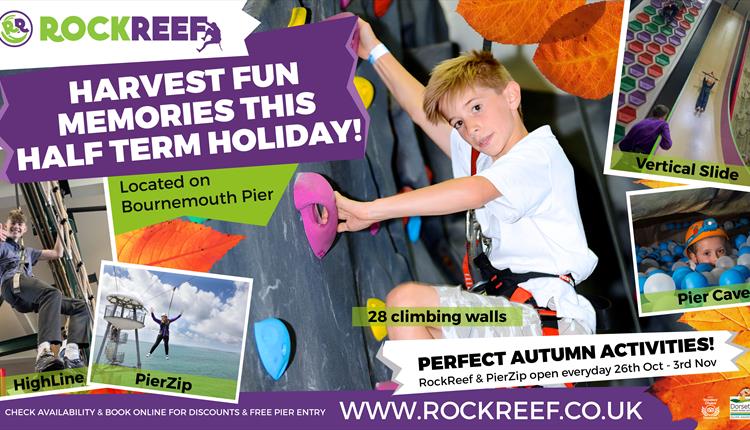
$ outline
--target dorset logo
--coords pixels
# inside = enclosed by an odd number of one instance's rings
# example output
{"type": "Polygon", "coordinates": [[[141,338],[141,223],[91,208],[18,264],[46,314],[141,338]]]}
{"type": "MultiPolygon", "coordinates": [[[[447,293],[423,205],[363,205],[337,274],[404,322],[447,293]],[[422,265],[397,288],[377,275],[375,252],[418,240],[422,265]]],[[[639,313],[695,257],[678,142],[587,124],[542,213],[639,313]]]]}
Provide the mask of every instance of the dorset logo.
{"type": "Polygon", "coordinates": [[[0,16],[0,42],[10,47],[18,47],[23,45],[30,40],[32,33],[32,23],[28,16],[22,12],[18,11],[10,11],[0,16]]]}
{"type": "Polygon", "coordinates": [[[731,396],[729,405],[730,411],[730,419],[750,419],[750,387],[744,387],[738,394],[737,396],[731,396]]]}

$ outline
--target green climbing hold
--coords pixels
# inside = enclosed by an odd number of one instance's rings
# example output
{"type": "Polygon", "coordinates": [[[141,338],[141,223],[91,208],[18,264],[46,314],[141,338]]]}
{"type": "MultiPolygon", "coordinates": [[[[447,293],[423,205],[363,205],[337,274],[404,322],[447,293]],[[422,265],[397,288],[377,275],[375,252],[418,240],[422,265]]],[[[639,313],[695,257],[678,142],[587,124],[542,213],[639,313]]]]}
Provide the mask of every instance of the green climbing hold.
{"type": "Polygon", "coordinates": [[[624,125],[618,124],[617,124],[615,128],[614,142],[617,143],[622,140],[625,135],[625,129],[624,125]]]}
{"type": "Polygon", "coordinates": [[[635,79],[629,76],[627,76],[622,78],[621,83],[621,90],[625,92],[629,92],[633,90],[635,87],[636,83],[635,79]]]}

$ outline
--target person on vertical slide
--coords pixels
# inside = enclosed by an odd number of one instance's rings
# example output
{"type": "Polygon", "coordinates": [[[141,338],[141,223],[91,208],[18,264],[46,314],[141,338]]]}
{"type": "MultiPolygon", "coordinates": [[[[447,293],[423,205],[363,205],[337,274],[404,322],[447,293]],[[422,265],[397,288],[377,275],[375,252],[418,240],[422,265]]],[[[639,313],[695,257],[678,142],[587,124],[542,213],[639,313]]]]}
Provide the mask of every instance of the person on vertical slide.
{"type": "Polygon", "coordinates": [[[182,313],[180,313],[177,317],[170,319],[167,314],[161,315],[161,319],[157,319],[154,313],[152,308],[151,311],[151,316],[154,322],[160,325],[159,332],[155,342],[148,353],[147,353],[146,357],[150,357],[159,344],[164,341],[165,357],[169,361],[169,339],[170,335],[169,328],[170,324],[175,321],[181,317],[182,313]]]}
{"type": "Polygon", "coordinates": [[[652,110],[650,117],[644,119],[633,126],[619,144],[620,150],[624,152],[630,152],[646,154],[650,154],[655,144],[658,137],[661,136],[660,147],[665,150],[670,150],[672,143],[669,128],[666,117],[670,109],[663,105],[656,105],[652,110]]]}
{"type": "Polygon", "coordinates": [[[667,0],[663,7],[661,12],[664,19],[667,24],[671,25],[674,21],[679,12],[679,7],[675,0],[667,0]]]}
{"type": "Polygon", "coordinates": [[[34,277],[31,268],[39,261],[57,260],[63,256],[64,250],[59,234],[53,249],[40,250],[23,246],[22,239],[27,230],[25,216],[19,208],[10,212],[4,226],[0,226],[0,270],[2,298],[20,313],[34,312],[38,314],[38,347],[35,366],[36,372],[52,371],[67,368],[83,368],[85,364],[80,356],[79,347],[86,347],[90,341],[90,314],[85,300],[63,297],[61,291],[34,277]],[[66,345],[63,347],[61,315],[70,316],[66,345]]]}
{"type": "Polygon", "coordinates": [[[573,168],[548,125],[527,132],[521,114],[521,89],[501,63],[488,52],[471,52],[443,62],[436,66],[426,87],[414,78],[378,40],[369,24],[360,19],[358,56],[371,63],[398,103],[452,161],[454,178],[409,192],[366,202],[355,201],[336,193],[340,232],[363,230],[378,221],[409,216],[429,216],[450,214],[474,209],[483,234],[492,240],[488,251],[474,259],[487,281],[482,294],[456,286],[434,286],[416,282],[403,283],[391,290],[386,299],[387,307],[513,307],[521,314],[522,324],[516,327],[482,326],[387,327],[390,339],[476,338],[539,335],[554,332],[561,334],[592,334],[596,328],[595,311],[589,301],[576,293],[575,286],[592,274],[599,258],[588,248],[578,206],[573,168]],[[556,314],[549,319],[539,308],[556,314]],[[473,153],[479,156],[473,164],[473,153]],[[474,163],[477,174],[472,173],[474,163]]]}
{"type": "Polygon", "coordinates": [[[718,80],[712,72],[709,73],[703,72],[704,75],[700,91],[699,96],[696,102],[695,109],[696,113],[700,113],[705,111],[712,88],[713,88],[718,80]]]}

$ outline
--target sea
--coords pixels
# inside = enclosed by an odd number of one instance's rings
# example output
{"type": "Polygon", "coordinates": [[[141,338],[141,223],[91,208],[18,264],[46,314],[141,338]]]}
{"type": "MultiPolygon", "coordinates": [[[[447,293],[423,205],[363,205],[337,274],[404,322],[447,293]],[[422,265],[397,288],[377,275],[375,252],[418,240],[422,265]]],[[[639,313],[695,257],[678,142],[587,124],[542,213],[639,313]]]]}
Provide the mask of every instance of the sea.
{"type": "MultiPolygon", "coordinates": [[[[236,380],[238,375],[240,361],[241,357],[240,353],[230,352],[208,348],[180,345],[169,343],[170,352],[168,361],[165,358],[163,341],[159,345],[150,358],[145,358],[153,343],[140,341],[140,348],[141,368],[147,370],[153,370],[184,374],[188,374],[236,380]]],[[[118,352],[124,353],[123,366],[135,367],[137,362],[137,356],[134,336],[125,344],[118,345],[118,352]]],[[[97,335],[96,349],[91,351],[91,357],[94,361],[104,338],[97,335]]],[[[106,351],[106,346],[100,358],[99,364],[107,364],[106,351]]],[[[134,333],[130,332],[129,337],[134,333]]]]}

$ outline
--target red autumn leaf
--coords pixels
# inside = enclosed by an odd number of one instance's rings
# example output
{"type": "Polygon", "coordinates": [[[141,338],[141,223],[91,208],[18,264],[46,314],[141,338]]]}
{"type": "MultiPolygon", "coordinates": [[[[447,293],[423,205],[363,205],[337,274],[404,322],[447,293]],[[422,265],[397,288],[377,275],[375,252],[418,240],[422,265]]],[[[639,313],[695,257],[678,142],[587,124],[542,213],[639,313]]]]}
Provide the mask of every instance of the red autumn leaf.
{"type": "Polygon", "coordinates": [[[393,0],[374,0],[374,9],[375,15],[379,18],[384,16],[388,10],[391,5],[392,1],[393,0]]]}
{"type": "Polygon", "coordinates": [[[466,20],[468,24],[484,38],[495,42],[507,44],[529,44],[539,42],[552,23],[565,14],[574,10],[585,3],[585,0],[560,0],[556,1],[544,0],[460,0],[456,10],[466,20]]]}
{"type": "Polygon", "coordinates": [[[207,226],[177,219],[146,227],[133,231],[116,235],[116,243],[118,260],[122,262],[205,272],[209,271],[213,264],[220,259],[244,237],[240,235],[231,235],[218,232],[207,226]]]}
{"type": "Polygon", "coordinates": [[[600,99],[612,93],[614,85],[623,7],[623,0],[593,3],[583,6],[563,16],[552,25],[542,39],[533,60],[543,75],[558,88],[573,95],[589,99],[600,99]]]}
{"type": "MultiPolygon", "coordinates": [[[[701,429],[718,429],[743,428],[729,420],[729,406],[725,406],[730,396],[737,396],[742,388],[750,386],[750,354],[745,353],[735,362],[740,370],[733,372],[674,376],[660,379],[652,386],[651,391],[669,407],[674,420],[692,418],[698,422],[701,429]],[[702,413],[703,399],[708,396],[716,397],[721,403],[717,419],[705,420],[702,413]]],[[[737,336],[733,339],[733,343],[750,348],[750,307],[745,307],[732,308],[685,313],[678,321],[686,323],[698,330],[726,330],[738,332],[737,336]]]]}

